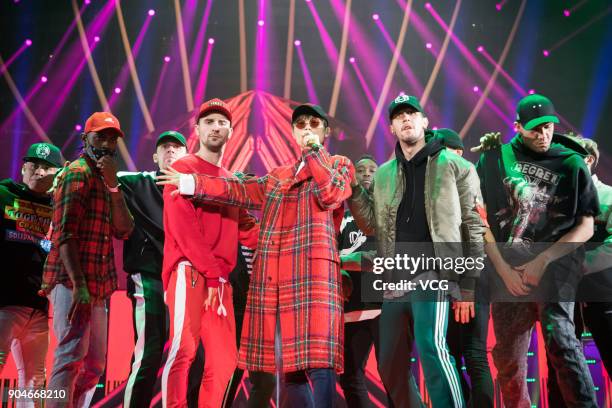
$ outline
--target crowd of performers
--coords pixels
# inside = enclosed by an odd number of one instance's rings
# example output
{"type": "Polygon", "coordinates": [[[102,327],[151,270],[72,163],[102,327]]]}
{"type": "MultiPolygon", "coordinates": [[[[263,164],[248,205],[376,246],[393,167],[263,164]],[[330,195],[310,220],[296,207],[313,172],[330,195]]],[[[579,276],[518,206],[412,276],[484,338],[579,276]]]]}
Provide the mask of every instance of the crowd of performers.
{"type": "MultiPolygon", "coordinates": [[[[123,262],[133,313],[135,346],[124,394],[124,407],[149,407],[160,368],[163,407],[185,407],[189,401],[200,407],[230,407],[245,372],[250,380],[248,407],[267,407],[275,397],[283,407],[334,407],[338,380],[349,407],[372,407],[366,386],[365,368],[372,346],[390,407],[425,407],[411,370],[411,355],[416,344],[430,404],[436,408],[493,407],[494,388],[487,356],[488,323],[492,317],[495,339],[492,355],[505,407],[531,407],[527,378],[527,353],[534,324],[540,320],[549,368],[548,400],[551,407],[597,407],[595,389],[579,339],[588,326],[608,373],[612,373],[612,189],[595,177],[600,151],[593,140],[554,133],[558,118],[550,99],[533,93],[518,102],[514,124],[516,135],[506,144],[493,132],[482,137],[476,166],[463,158],[463,141],[453,129],[431,130],[426,113],[415,96],[399,95],[388,106],[388,127],[397,140],[392,158],[380,166],[369,154],[352,163],[347,157],[328,153],[325,142],[331,131],[328,115],[319,105],[304,104],[293,109],[291,129],[301,153],[295,163],[277,168],[262,176],[230,172],[221,166],[222,152],[232,133],[233,115],[226,103],[216,98],[202,104],[193,121],[200,149],[189,155],[184,135],[172,130],[158,136],[152,161],[160,168],[153,172],[118,172],[115,157],[119,139],[125,137],[117,118],[108,112],[94,112],[84,125],[82,154],[73,162],[65,162],[59,148],[49,143],[34,143],[24,155],[20,181],[0,181],[1,220],[0,251],[5,264],[0,294],[0,373],[11,353],[18,369],[20,389],[64,390],[65,399],[44,399],[45,406],[88,407],[106,363],[109,296],[118,288],[112,238],[123,240],[123,262]],[[445,257],[445,244],[459,243],[465,252],[461,255],[486,258],[486,266],[463,273],[447,268],[422,268],[407,275],[410,282],[445,281],[448,285],[408,291],[389,284],[374,297],[368,295],[377,258],[394,259],[408,243],[424,243],[428,257],[445,257]],[[49,341],[49,303],[57,345],[47,381],[45,362],[49,341]],[[200,346],[204,361],[189,375],[200,346]],[[189,390],[194,377],[199,388],[189,390]],[[167,359],[161,358],[168,342],[167,359]]],[[[399,275],[393,270],[383,273],[388,284],[399,275]]]]}

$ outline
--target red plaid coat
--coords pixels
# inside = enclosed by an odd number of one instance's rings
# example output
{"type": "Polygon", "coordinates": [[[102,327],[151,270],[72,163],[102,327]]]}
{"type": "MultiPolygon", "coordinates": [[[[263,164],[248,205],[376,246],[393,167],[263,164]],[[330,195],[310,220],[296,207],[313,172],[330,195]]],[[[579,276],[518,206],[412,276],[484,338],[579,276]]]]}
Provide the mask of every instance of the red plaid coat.
{"type": "Polygon", "coordinates": [[[262,210],[259,237],[250,284],[239,353],[239,366],[247,370],[275,372],[274,342],[277,312],[280,312],[283,371],[288,372],[311,368],[334,368],[341,373],[343,366],[343,300],[341,294],[341,278],[334,220],[335,213],[342,217],[342,204],[351,194],[350,181],[354,173],[351,162],[343,156],[330,156],[324,149],[304,153],[305,166],[298,171],[300,163],[275,169],[264,177],[245,180],[208,177],[200,174],[196,178],[195,199],[215,202],[220,204],[241,206],[253,210],[262,210]]]}

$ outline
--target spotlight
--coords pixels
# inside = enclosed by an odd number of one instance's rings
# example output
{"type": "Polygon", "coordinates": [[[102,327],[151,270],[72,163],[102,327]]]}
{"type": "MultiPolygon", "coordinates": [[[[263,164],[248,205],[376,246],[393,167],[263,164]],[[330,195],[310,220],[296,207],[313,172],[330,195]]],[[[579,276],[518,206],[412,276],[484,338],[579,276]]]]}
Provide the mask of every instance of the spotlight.
{"type": "Polygon", "coordinates": [[[155,10],[151,9],[148,11],[148,15],[150,16],[154,16],[155,14],[155,10]]]}
{"type": "Polygon", "coordinates": [[[378,21],[380,17],[379,18],[379,14],[373,14],[372,17],[373,20],[378,21]]]}
{"type": "Polygon", "coordinates": [[[350,57],[349,60],[350,63],[355,63],[355,61],[356,61],[354,57],[350,57]]]}
{"type": "Polygon", "coordinates": [[[528,92],[528,94],[534,94],[535,92],[535,90],[534,89],[530,89],[528,92]]]}
{"type": "Polygon", "coordinates": [[[258,20],[258,23],[257,23],[260,27],[264,26],[265,22],[264,24],[264,20],[258,20]]]}
{"type": "Polygon", "coordinates": [[[25,45],[29,47],[30,46],[32,45],[32,40],[30,39],[26,39],[25,41],[25,45]]]}
{"type": "Polygon", "coordinates": [[[294,43],[295,46],[299,46],[301,45],[301,41],[299,40],[295,40],[294,43]]]}
{"type": "Polygon", "coordinates": [[[439,127],[435,126],[431,128],[433,129],[431,130],[435,130],[434,131],[439,129],[437,128],[439,127]]]}
{"type": "Polygon", "coordinates": [[[312,1],[310,0],[304,0],[309,3],[312,1]]]}
{"type": "Polygon", "coordinates": [[[94,38],[94,42],[99,42],[100,41],[100,37],[99,36],[95,36],[94,38]]]}
{"type": "Polygon", "coordinates": [[[215,39],[213,38],[209,38],[208,40],[208,44],[212,45],[213,44],[215,43],[215,39]]]}
{"type": "Polygon", "coordinates": [[[42,76],[40,79],[41,82],[46,83],[48,80],[49,79],[45,76],[42,76]]]}
{"type": "Polygon", "coordinates": [[[86,0],[83,2],[87,5],[88,5],[92,2],[90,0],[86,0]]]}
{"type": "Polygon", "coordinates": [[[480,53],[482,53],[484,51],[484,47],[481,45],[477,47],[477,51],[480,53]]]}
{"type": "Polygon", "coordinates": [[[570,11],[566,9],[563,11],[563,15],[566,17],[569,17],[571,13],[570,12],[570,11]]]}
{"type": "Polygon", "coordinates": [[[427,49],[431,49],[432,48],[432,44],[428,42],[427,44],[426,42],[426,47],[427,49]]]}
{"type": "Polygon", "coordinates": [[[502,9],[502,5],[503,4],[499,3],[495,5],[495,7],[497,11],[501,11],[502,9]]]}
{"type": "Polygon", "coordinates": [[[430,9],[431,8],[431,4],[428,2],[426,3],[424,4],[426,5],[424,5],[426,9],[430,9]]]}
{"type": "Polygon", "coordinates": [[[167,64],[168,61],[169,63],[171,59],[170,56],[166,56],[165,55],[164,60],[167,64]]]}
{"type": "Polygon", "coordinates": [[[543,54],[544,57],[548,57],[550,54],[551,53],[547,50],[543,50],[542,54],[543,54]]]}
{"type": "Polygon", "coordinates": [[[119,87],[115,87],[114,90],[115,93],[117,94],[121,93],[121,88],[119,87]]]}
{"type": "Polygon", "coordinates": [[[475,93],[479,91],[479,87],[477,86],[473,86],[472,90],[474,91],[472,92],[476,92],[475,93]]]}
{"type": "Polygon", "coordinates": [[[76,131],[80,131],[82,130],[82,126],[80,124],[76,124],[78,125],[75,125],[75,129],[76,131]]]}

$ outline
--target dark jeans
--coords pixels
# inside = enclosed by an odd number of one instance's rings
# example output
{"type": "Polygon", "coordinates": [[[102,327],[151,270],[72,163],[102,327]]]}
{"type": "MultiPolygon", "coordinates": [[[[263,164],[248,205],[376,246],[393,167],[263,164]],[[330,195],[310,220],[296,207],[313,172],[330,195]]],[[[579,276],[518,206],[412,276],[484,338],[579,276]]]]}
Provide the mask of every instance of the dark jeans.
{"type": "Polygon", "coordinates": [[[574,302],[547,303],[519,302],[516,303],[492,303],[492,313],[495,333],[497,342],[493,351],[493,358],[498,371],[498,375],[505,407],[531,407],[526,381],[527,365],[527,353],[531,337],[531,332],[536,320],[540,319],[547,354],[555,370],[563,399],[571,407],[597,407],[593,383],[580,344],[576,338],[573,320],[574,312],[574,302]]]}
{"type": "Polygon", "coordinates": [[[365,373],[365,367],[373,344],[376,352],[377,356],[379,352],[379,317],[376,318],[357,322],[345,323],[344,362],[344,372],[340,377],[340,384],[344,392],[345,399],[348,407],[352,408],[373,407],[372,403],[369,398],[366,384],[365,373]]]}
{"type": "MultiPolygon", "coordinates": [[[[577,303],[576,305],[575,320],[575,330],[576,336],[579,340],[586,326],[590,330],[591,334],[600,354],[600,357],[609,376],[612,372],[612,339],[612,303],[608,302],[590,302],[583,305],[581,314],[577,303]]],[[[549,357],[547,360],[549,374],[547,383],[548,389],[548,401],[550,407],[563,408],[567,406],[563,400],[552,363],[549,357]]]]}
{"type": "Polygon", "coordinates": [[[475,303],[475,317],[466,324],[455,322],[454,311],[450,312],[448,321],[447,338],[450,353],[454,357],[460,377],[464,398],[468,401],[468,406],[475,408],[493,408],[494,388],[487,356],[487,343],[488,325],[490,313],[490,306],[486,303],[475,303]],[[464,359],[471,384],[471,388],[462,373],[461,366],[462,357],[464,359]]]}
{"type": "Polygon", "coordinates": [[[268,408],[276,383],[274,374],[263,372],[254,371],[249,373],[249,378],[252,385],[247,406],[249,408],[268,408]]]}
{"type": "MultiPolygon", "coordinates": [[[[336,377],[334,369],[326,369],[323,368],[298,371],[285,374],[285,385],[282,394],[281,407],[294,408],[324,408],[333,407],[336,396],[336,377]],[[312,390],[309,383],[309,379],[312,384],[312,390]]],[[[274,389],[275,381],[273,374],[261,372],[250,372],[249,375],[253,386],[248,403],[248,408],[267,408],[274,389]]]]}
{"type": "Polygon", "coordinates": [[[283,407],[297,408],[328,408],[334,406],[336,395],[336,377],[335,370],[331,368],[319,368],[293,372],[285,374],[285,388],[283,393],[282,404],[283,407]],[[310,379],[312,386],[312,390],[308,380],[310,379]]]}

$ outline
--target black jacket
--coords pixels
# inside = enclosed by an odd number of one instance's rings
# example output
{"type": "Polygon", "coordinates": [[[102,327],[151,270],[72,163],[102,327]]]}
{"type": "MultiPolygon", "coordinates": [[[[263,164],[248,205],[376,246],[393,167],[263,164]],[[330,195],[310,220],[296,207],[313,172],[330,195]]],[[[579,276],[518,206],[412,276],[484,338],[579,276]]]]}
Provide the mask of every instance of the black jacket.
{"type": "Polygon", "coordinates": [[[50,197],[42,197],[34,194],[23,184],[7,179],[0,181],[0,207],[2,214],[0,221],[0,257],[2,264],[0,271],[1,280],[0,289],[0,306],[24,306],[46,311],[48,303],[46,298],[37,295],[41,284],[43,267],[51,244],[45,237],[49,229],[52,213],[50,197]]]}
{"type": "Polygon", "coordinates": [[[123,259],[123,268],[128,274],[144,273],[161,279],[161,272],[163,256],[164,235],[163,222],[163,189],[155,184],[155,177],[160,172],[119,172],[120,187],[124,194],[126,202],[135,222],[134,230],[128,240],[124,242],[123,259]]]}

